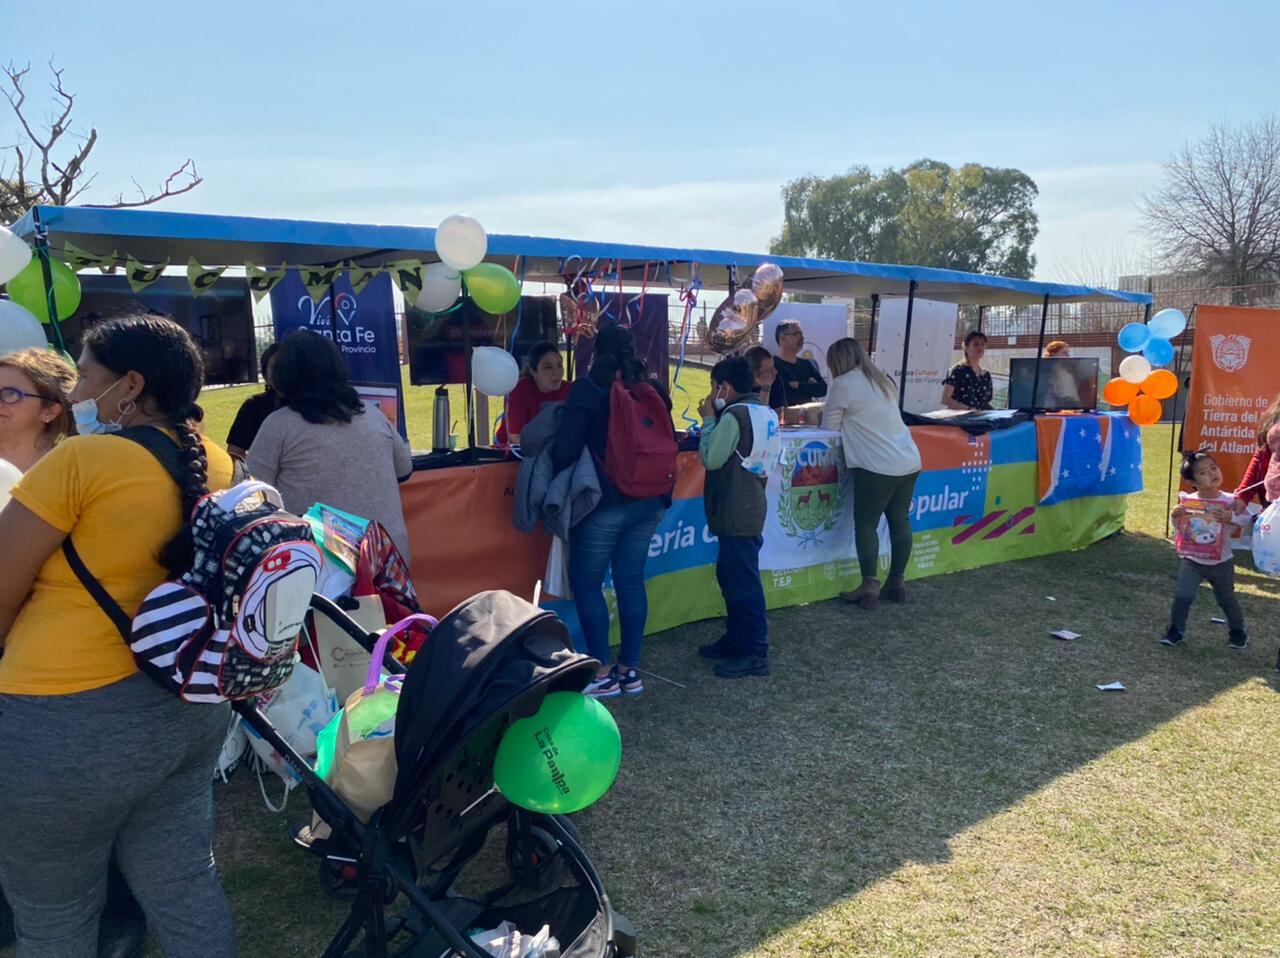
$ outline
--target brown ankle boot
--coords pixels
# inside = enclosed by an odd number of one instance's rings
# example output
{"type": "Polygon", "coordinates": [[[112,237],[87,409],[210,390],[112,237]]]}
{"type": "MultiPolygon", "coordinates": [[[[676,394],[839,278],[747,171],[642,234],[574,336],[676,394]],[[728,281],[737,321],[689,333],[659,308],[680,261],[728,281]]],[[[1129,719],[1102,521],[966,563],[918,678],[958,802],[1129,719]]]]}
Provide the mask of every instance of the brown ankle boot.
{"type": "Polygon", "coordinates": [[[841,598],[857,605],[868,612],[877,608],[879,600],[881,588],[879,580],[872,578],[864,578],[857,589],[853,591],[841,593],[841,598]]]}
{"type": "Polygon", "coordinates": [[[899,575],[890,577],[879,593],[879,600],[905,605],[907,600],[904,576],[899,575]]]}

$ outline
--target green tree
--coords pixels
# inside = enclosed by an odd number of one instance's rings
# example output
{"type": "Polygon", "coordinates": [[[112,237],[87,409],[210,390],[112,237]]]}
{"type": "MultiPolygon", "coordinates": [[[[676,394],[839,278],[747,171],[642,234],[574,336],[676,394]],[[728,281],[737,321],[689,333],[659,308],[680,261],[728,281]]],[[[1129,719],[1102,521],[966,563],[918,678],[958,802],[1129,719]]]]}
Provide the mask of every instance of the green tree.
{"type": "Polygon", "coordinates": [[[878,176],[862,165],[830,178],[807,176],[788,182],[782,189],[784,220],[781,233],[769,247],[776,254],[929,266],[1030,278],[1036,264],[1030,249],[1038,232],[1038,219],[1032,207],[1038,191],[1034,181],[1022,171],[969,164],[957,168],[925,158],[900,170],[888,169],[878,176]]]}

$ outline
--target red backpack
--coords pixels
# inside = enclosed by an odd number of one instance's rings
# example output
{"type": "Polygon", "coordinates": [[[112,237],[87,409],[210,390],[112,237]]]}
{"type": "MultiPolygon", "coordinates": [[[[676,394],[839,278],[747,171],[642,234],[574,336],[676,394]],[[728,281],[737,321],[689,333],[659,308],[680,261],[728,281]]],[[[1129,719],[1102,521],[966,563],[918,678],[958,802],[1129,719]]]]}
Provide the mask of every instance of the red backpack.
{"type": "Polygon", "coordinates": [[[640,382],[629,388],[620,379],[612,384],[609,398],[610,408],[604,468],[607,476],[622,495],[639,499],[670,494],[674,487],[677,457],[677,446],[670,414],[662,397],[651,384],[640,382]]]}

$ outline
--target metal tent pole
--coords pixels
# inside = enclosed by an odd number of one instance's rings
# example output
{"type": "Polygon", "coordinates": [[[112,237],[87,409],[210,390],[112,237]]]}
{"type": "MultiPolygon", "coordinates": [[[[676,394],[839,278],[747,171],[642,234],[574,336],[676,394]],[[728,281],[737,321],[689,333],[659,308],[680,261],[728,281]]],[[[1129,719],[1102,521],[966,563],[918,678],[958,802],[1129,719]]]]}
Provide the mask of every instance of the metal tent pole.
{"type": "Polygon", "coordinates": [[[50,252],[48,244],[48,230],[41,218],[39,205],[31,209],[35,231],[35,251],[40,261],[46,297],[46,307],[55,344],[60,353],[66,354],[66,346],[61,332],[50,262],[50,252]]]}
{"type": "Polygon", "coordinates": [[[918,283],[913,279],[909,284],[904,336],[903,352],[899,386],[899,402],[900,412],[905,408],[905,393],[907,381],[909,358],[910,337],[912,325],[914,300],[918,283]]]}
{"type": "Polygon", "coordinates": [[[880,303],[880,295],[874,292],[871,296],[871,313],[870,326],[868,334],[867,348],[867,352],[870,357],[874,352],[876,327],[880,303]]]}
{"type": "Polygon", "coordinates": [[[1047,323],[1050,295],[1046,293],[1043,300],[1042,313],[1036,357],[1036,364],[1030,403],[1033,410],[1037,408],[1038,388],[1047,323]]]}
{"type": "MultiPolygon", "coordinates": [[[[1179,420],[1179,399],[1182,387],[1183,356],[1196,314],[1196,305],[1193,304],[1175,362],[1175,377],[1178,381],[1178,387],[1174,394],[1174,408],[1171,422],[1169,458],[1166,483],[1165,538],[1170,535],[1170,521],[1169,517],[1172,505],[1173,471],[1175,444],[1180,446],[1179,435],[1182,424],[1179,420]]],[[[1151,304],[1146,305],[1144,317],[1144,324],[1149,322],[1151,311],[1151,304]]],[[[1182,408],[1182,415],[1185,420],[1186,407],[1182,408]]],[[[1190,395],[1188,391],[1188,405],[1190,400],[1190,395]]]]}
{"type": "Polygon", "coordinates": [[[976,331],[981,332],[983,331],[984,319],[984,312],[986,308],[983,304],[978,306],[976,331]]]}

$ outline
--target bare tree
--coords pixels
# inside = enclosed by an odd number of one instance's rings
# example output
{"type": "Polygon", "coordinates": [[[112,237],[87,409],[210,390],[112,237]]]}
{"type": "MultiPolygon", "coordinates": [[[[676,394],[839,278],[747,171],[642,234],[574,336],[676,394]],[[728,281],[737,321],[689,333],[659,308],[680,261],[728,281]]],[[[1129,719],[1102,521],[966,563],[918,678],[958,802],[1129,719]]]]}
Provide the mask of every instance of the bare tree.
{"type": "MultiPolygon", "coordinates": [[[[33,121],[24,84],[30,71],[29,63],[20,68],[11,62],[4,68],[6,82],[4,93],[18,121],[17,141],[0,148],[0,222],[13,222],[33,205],[67,205],[85,193],[96,179],[96,175],[86,175],[86,164],[98,140],[97,130],[91,127],[87,135],[72,131],[71,118],[76,96],[63,86],[63,72],[51,61],[49,65],[53,80],[50,84],[54,106],[43,125],[33,121]]],[[[202,182],[193,160],[189,159],[168,176],[158,190],[149,191],[133,180],[138,195],[118,193],[114,202],[84,205],[114,208],[145,206],[192,190],[202,182]]]]}
{"type": "Polygon", "coordinates": [[[1122,277],[1150,274],[1153,270],[1149,252],[1131,242],[1117,240],[1109,247],[1093,244],[1082,247],[1073,255],[1059,255],[1048,272],[1051,278],[1062,281],[1117,289],[1122,277]]]}
{"type": "Polygon", "coordinates": [[[1280,122],[1274,114],[1254,124],[1237,127],[1216,124],[1200,141],[1186,145],[1164,164],[1165,183],[1156,195],[1145,197],[1143,212],[1154,237],[1160,244],[1169,269],[1202,273],[1209,282],[1236,287],[1268,280],[1280,273],[1280,122]]]}

